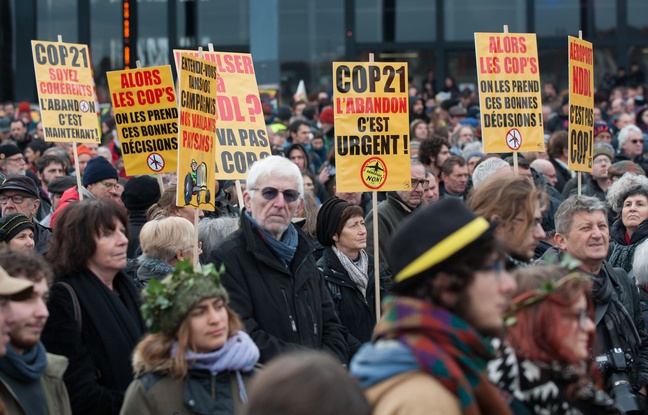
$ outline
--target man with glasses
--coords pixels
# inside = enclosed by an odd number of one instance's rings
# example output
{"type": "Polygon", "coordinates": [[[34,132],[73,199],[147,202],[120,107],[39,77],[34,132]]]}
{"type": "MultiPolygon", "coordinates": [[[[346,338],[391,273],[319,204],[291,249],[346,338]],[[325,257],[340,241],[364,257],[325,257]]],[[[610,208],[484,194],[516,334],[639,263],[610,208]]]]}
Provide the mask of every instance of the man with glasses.
{"type": "Polygon", "coordinates": [[[630,160],[637,164],[645,170],[643,171],[648,171],[648,160],[643,157],[643,143],[644,141],[642,131],[635,125],[627,125],[621,129],[618,135],[619,149],[618,153],[616,155],[616,161],[630,160]]]}
{"type": "MultiPolygon", "coordinates": [[[[402,221],[416,209],[422,202],[425,189],[429,186],[429,181],[426,177],[425,168],[419,161],[411,161],[410,165],[411,171],[411,189],[402,191],[388,192],[386,199],[378,205],[378,220],[379,252],[380,260],[384,268],[389,272],[389,265],[387,261],[387,248],[389,240],[394,231],[398,228],[402,221]]],[[[374,220],[373,210],[366,215],[365,222],[367,230],[367,252],[373,254],[374,246],[374,237],[372,229],[374,220]]]]}
{"type": "Polygon", "coordinates": [[[16,175],[26,175],[26,168],[27,164],[23,155],[19,148],[15,145],[11,144],[0,145],[0,170],[5,176],[16,175]]]}
{"type": "Polygon", "coordinates": [[[0,187],[0,205],[2,212],[2,217],[14,213],[21,213],[28,217],[34,226],[34,234],[35,250],[41,254],[45,254],[49,247],[49,243],[52,237],[50,229],[43,226],[36,220],[35,216],[40,206],[40,202],[38,188],[35,182],[29,177],[22,175],[9,176],[0,187]]]}
{"type": "MultiPolygon", "coordinates": [[[[117,181],[119,177],[116,169],[103,157],[97,157],[89,160],[82,177],[82,188],[84,199],[116,199],[116,190],[119,185],[117,181]]],[[[66,207],[72,201],[79,200],[78,188],[75,186],[64,192],[58,207],[51,216],[51,226],[54,227],[55,220],[60,211],[66,207]]]]}
{"type": "Polygon", "coordinates": [[[207,253],[207,261],[219,266],[224,264],[225,274],[221,277],[230,297],[229,304],[240,316],[248,333],[260,349],[260,362],[265,363],[277,355],[292,350],[304,348],[327,350],[343,363],[347,363],[348,353],[344,330],[336,314],[334,305],[312,254],[314,247],[309,238],[290,222],[303,201],[303,179],[298,167],[288,159],[277,156],[271,156],[254,163],[248,172],[245,191],[243,195],[245,208],[241,216],[239,229],[223,241],[221,245],[207,253]]]}
{"type": "Polygon", "coordinates": [[[546,235],[541,225],[542,219],[542,213],[541,206],[545,206],[548,202],[545,192],[538,190],[525,176],[510,176],[495,176],[486,180],[473,192],[468,200],[467,205],[477,214],[492,222],[498,222],[494,234],[502,244],[507,255],[507,269],[511,270],[519,266],[527,266],[534,256],[537,245],[546,235]]]}

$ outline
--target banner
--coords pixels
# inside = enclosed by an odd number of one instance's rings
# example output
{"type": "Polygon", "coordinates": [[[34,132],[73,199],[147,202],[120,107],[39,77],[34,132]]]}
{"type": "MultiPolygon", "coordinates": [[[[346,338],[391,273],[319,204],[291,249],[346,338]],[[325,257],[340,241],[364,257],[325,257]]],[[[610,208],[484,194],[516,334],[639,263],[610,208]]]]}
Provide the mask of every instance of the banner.
{"type": "Polygon", "coordinates": [[[475,33],[475,42],[482,135],[485,153],[504,153],[514,151],[545,151],[542,111],[540,79],[536,39],[535,34],[504,33],[475,33]]]}
{"type": "Polygon", "coordinates": [[[568,168],[573,171],[592,172],[593,162],[593,148],[594,144],[593,129],[594,119],[593,115],[594,101],[593,97],[594,89],[593,48],[592,43],[568,35],[569,65],[569,133],[568,168]]]}
{"type": "MultiPolygon", "coordinates": [[[[216,89],[217,93],[215,114],[218,124],[216,131],[216,150],[215,177],[219,179],[245,180],[250,165],[254,162],[271,154],[270,144],[261,105],[252,58],[250,54],[219,52],[203,52],[203,58],[213,63],[218,72],[218,78],[216,82],[216,89]]],[[[174,50],[176,68],[179,67],[180,54],[189,54],[193,56],[199,56],[197,51],[174,50]]]]}
{"type": "Polygon", "coordinates": [[[120,140],[125,171],[128,176],[173,172],[177,171],[178,139],[178,112],[172,74],[170,65],[164,66],[107,72],[107,77],[118,135],[120,140]]]}
{"type": "Polygon", "coordinates": [[[219,74],[216,66],[207,60],[182,53],[178,66],[179,86],[178,100],[179,104],[179,121],[177,177],[178,182],[176,200],[176,205],[180,207],[191,207],[214,211],[215,207],[214,199],[216,195],[211,193],[215,190],[215,179],[213,167],[215,160],[216,131],[217,81],[219,74]]]}
{"type": "Polygon", "coordinates": [[[351,63],[333,62],[334,92],[334,107],[336,166],[336,187],[338,192],[353,192],[406,190],[411,188],[411,177],[409,143],[409,107],[407,78],[408,72],[407,63],[351,63]]]}
{"type": "Polygon", "coordinates": [[[89,51],[87,45],[58,42],[35,41],[31,42],[41,116],[44,132],[44,141],[99,143],[101,138],[96,110],[96,90],[92,73],[89,51]]]}

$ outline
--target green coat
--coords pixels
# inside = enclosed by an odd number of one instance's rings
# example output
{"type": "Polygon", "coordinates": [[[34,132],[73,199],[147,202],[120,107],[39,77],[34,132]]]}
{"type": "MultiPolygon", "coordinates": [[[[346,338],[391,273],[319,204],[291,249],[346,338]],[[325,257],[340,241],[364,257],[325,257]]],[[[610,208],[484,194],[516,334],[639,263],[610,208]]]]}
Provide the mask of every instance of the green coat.
{"type": "MultiPolygon", "coordinates": [[[[45,396],[49,414],[64,415],[72,415],[68,392],[63,380],[63,376],[68,366],[68,359],[63,356],[47,353],[47,360],[48,362],[41,380],[45,396]]],[[[16,415],[27,415],[12,389],[0,378],[0,399],[4,405],[7,414],[16,415]]]]}

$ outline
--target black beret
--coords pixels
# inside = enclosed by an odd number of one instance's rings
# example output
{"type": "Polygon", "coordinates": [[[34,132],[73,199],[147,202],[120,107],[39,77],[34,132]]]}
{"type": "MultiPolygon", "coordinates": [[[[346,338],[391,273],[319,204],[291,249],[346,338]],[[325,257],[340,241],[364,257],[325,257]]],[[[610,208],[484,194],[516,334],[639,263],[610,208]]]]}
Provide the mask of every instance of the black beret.
{"type": "Polygon", "coordinates": [[[318,213],[317,219],[316,232],[318,241],[324,246],[330,246],[334,245],[333,237],[339,224],[340,218],[343,212],[350,204],[344,200],[334,197],[325,201],[322,205],[318,213]]]}

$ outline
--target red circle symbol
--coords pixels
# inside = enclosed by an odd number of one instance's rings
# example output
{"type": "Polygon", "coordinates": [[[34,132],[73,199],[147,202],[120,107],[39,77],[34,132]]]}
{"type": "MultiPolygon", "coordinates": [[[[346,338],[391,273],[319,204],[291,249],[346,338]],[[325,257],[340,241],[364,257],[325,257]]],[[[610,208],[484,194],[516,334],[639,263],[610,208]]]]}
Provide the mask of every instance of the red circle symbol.
{"type": "Polygon", "coordinates": [[[522,136],[518,129],[516,128],[512,128],[507,132],[506,137],[506,143],[509,148],[514,151],[516,151],[521,147],[522,141],[522,136]]]}

